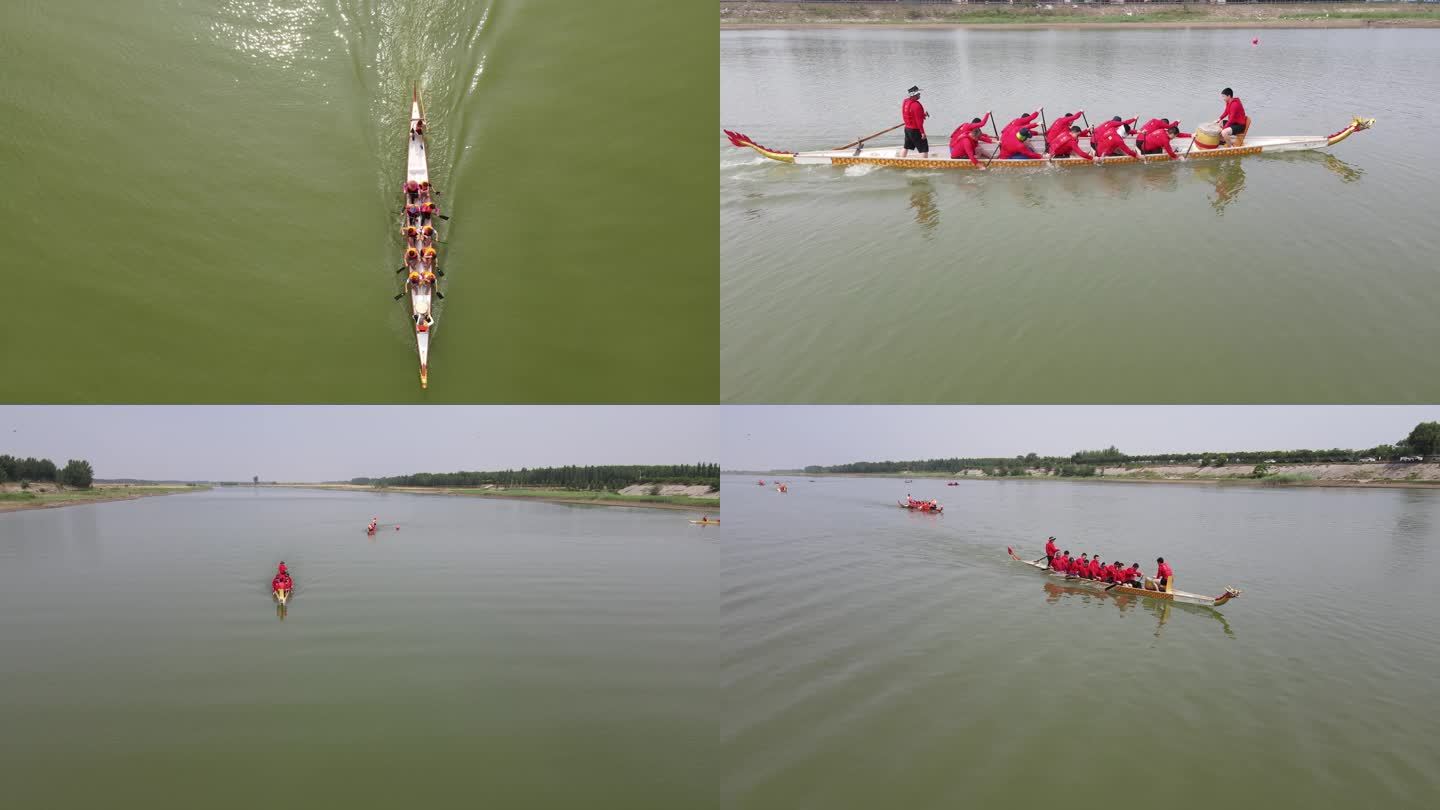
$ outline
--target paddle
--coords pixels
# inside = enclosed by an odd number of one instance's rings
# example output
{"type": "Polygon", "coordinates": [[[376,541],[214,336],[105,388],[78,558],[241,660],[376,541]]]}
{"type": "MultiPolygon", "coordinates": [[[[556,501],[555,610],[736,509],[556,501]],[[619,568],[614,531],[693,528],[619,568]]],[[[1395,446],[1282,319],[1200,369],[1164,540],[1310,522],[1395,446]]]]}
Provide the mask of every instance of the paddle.
{"type": "Polygon", "coordinates": [[[992,126],[992,130],[995,134],[996,140],[991,157],[986,161],[985,168],[987,169],[996,157],[1001,148],[1000,134],[993,115],[993,110],[990,114],[990,122],[992,126]]]}
{"type": "MultiPolygon", "coordinates": [[[[1138,130],[1135,133],[1136,143],[1137,162],[1144,163],[1146,162],[1146,156],[1142,149],[1142,145],[1139,140],[1139,135],[1138,130]]],[[[1140,116],[1136,115],[1135,119],[1138,125],[1140,116]]]]}
{"type": "Polygon", "coordinates": [[[1045,152],[1048,156],[1050,153],[1050,146],[1048,140],[1048,132],[1049,130],[1048,123],[1045,116],[1043,106],[1038,109],[1042,122],[1042,129],[1041,133],[1042,139],[1045,145],[1045,152]]]}
{"type": "Polygon", "coordinates": [[[1193,134],[1182,159],[1188,158],[1188,155],[1193,147],[1195,142],[1195,136],[1198,135],[1198,126],[1193,134]]]}
{"type": "Polygon", "coordinates": [[[833,151],[840,151],[858,145],[863,145],[864,142],[904,126],[903,121],[902,123],[877,132],[871,135],[841,146],[835,147],[833,151]]]}

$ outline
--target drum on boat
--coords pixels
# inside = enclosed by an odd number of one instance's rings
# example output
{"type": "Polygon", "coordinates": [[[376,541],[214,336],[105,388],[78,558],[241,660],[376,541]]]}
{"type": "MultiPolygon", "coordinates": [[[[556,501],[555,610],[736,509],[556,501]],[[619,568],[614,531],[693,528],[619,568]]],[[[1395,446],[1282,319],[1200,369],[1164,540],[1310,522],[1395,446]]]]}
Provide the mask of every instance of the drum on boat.
{"type": "Polygon", "coordinates": [[[1219,124],[1211,122],[1198,125],[1195,130],[1193,138],[1195,147],[1202,149],[1215,149],[1221,144],[1219,124]]]}

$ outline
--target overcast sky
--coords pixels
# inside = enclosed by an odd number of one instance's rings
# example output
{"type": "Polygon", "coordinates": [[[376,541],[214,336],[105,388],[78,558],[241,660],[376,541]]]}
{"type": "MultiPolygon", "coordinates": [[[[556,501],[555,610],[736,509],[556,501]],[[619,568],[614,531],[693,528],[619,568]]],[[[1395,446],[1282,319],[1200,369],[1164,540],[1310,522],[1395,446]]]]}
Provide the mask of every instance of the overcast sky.
{"type": "Polygon", "coordinates": [[[664,464],[720,461],[716,406],[423,406],[4,406],[0,408],[0,454],[49,458],[62,466],[70,458],[90,459],[98,478],[205,480],[243,480],[318,481],[412,473],[591,464],[664,464]]]}
{"type": "Polygon", "coordinates": [[[1420,421],[1440,421],[1440,406],[724,406],[720,418],[724,440],[722,467],[728,470],[796,469],[809,465],[831,465],[859,461],[908,460],[950,457],[1007,457],[1033,452],[1043,455],[1062,455],[1114,445],[1126,453],[1329,448],[1366,448],[1401,440],[1420,421]]]}

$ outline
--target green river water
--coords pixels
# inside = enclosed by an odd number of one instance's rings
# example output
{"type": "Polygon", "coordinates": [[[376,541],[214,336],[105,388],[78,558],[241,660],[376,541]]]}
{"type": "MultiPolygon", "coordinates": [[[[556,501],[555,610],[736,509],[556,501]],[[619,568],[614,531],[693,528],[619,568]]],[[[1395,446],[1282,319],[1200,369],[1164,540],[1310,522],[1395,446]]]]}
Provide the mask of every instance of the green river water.
{"type": "MultiPolygon", "coordinates": [[[[1220,89],[1232,85],[1262,134],[1328,135],[1359,115],[1377,118],[1376,127],[1324,151],[1187,163],[1014,173],[784,165],[720,142],[722,393],[728,402],[1039,403],[1396,403],[1440,400],[1440,325],[1440,243],[1434,223],[1440,214],[1440,167],[1416,153],[1440,124],[1440,30],[1266,30],[1256,47],[1242,30],[853,30],[721,31],[720,124],[781,150],[829,149],[896,123],[906,87],[921,85],[935,148],[946,148],[955,125],[993,110],[1003,124],[1044,104],[1049,117],[1083,107],[1091,123],[1113,115],[1178,118],[1186,127],[1221,114],[1220,89]]],[[[874,145],[899,143],[892,133],[874,145]]]]}
{"type": "Polygon", "coordinates": [[[1289,489],[1190,485],[967,481],[948,488],[943,480],[821,479],[812,483],[801,476],[784,496],[749,479],[727,478],[721,572],[724,651],[722,761],[725,806],[739,810],[997,807],[1113,808],[1134,798],[1163,807],[1433,807],[1440,792],[1440,711],[1433,674],[1440,665],[1440,611],[1433,584],[1440,575],[1440,491],[1289,489]],[[1065,548],[1141,562],[1148,573],[1163,554],[1175,567],[1177,588],[1212,595],[1233,584],[1243,595],[1218,610],[1096,594],[1008,559],[1007,545],[1038,558],[1052,533],[1065,548]],[[894,503],[908,492],[946,505],[939,516],[901,511],[894,503]]]}
{"type": "Polygon", "coordinates": [[[13,402],[714,402],[718,394],[713,163],[678,143],[705,143],[713,127],[713,89],[702,95],[704,116],[680,114],[696,75],[715,75],[713,17],[701,27],[684,25],[700,14],[641,2],[579,3],[567,0],[361,1],[12,0],[0,8],[0,220],[6,223],[10,290],[0,328],[0,401],[13,402]],[[430,169],[453,221],[441,231],[445,297],[432,350],[429,392],[419,390],[414,342],[403,303],[392,302],[401,250],[396,219],[412,81],[421,82],[431,126],[430,169]]]}
{"type": "Polygon", "coordinates": [[[684,512],[407,495],[235,489],[0,515],[0,779],[7,807],[258,807],[276,803],[331,807],[565,807],[644,808],[716,806],[715,530],[688,525],[684,512]],[[268,583],[279,559],[292,567],[297,588],[282,621],[268,583]],[[400,526],[367,538],[362,529],[371,517],[400,526]]]}

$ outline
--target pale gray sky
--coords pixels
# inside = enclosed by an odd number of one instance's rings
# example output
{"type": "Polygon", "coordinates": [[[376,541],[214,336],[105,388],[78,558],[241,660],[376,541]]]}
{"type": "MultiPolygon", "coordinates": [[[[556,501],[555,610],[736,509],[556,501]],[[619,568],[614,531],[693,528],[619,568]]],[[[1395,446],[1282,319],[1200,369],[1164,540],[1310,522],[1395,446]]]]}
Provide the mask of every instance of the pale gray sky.
{"type": "Polygon", "coordinates": [[[197,480],[248,480],[315,481],[424,472],[593,464],[660,464],[719,461],[718,407],[710,406],[5,406],[0,407],[0,454],[49,458],[63,466],[68,458],[90,459],[98,477],[197,480]]]}
{"type": "Polygon", "coordinates": [[[1063,455],[1115,445],[1126,453],[1329,448],[1365,448],[1401,440],[1420,421],[1440,421],[1440,406],[724,406],[720,416],[724,446],[721,468],[729,470],[793,469],[809,465],[831,465],[859,461],[908,460],[947,457],[1006,457],[1032,452],[1044,455],[1063,455]]]}

